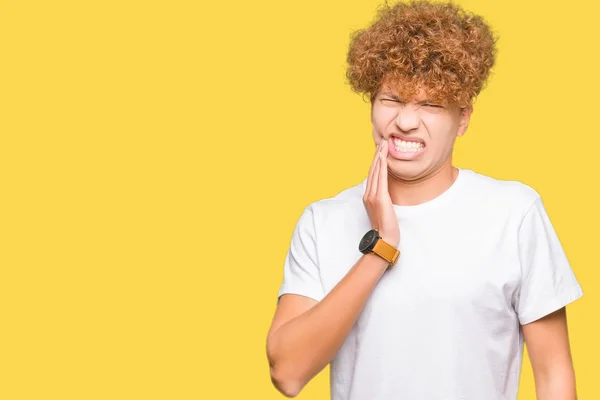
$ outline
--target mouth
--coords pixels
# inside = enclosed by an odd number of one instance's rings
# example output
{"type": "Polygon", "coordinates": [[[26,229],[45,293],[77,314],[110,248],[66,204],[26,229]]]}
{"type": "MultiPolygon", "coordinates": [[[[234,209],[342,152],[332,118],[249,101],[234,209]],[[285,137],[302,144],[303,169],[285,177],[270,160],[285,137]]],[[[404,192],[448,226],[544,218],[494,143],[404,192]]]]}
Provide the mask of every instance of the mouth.
{"type": "Polygon", "coordinates": [[[424,140],[417,138],[400,138],[393,135],[388,138],[389,150],[389,154],[393,157],[399,159],[407,160],[411,160],[416,158],[423,154],[426,148],[426,144],[424,140]]]}

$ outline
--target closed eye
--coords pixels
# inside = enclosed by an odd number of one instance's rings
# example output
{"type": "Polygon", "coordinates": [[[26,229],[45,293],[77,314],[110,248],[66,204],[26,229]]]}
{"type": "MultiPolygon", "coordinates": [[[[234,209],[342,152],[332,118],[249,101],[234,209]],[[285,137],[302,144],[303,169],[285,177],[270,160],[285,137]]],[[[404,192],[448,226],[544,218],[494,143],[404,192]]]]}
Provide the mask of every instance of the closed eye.
{"type": "Polygon", "coordinates": [[[384,101],[389,101],[399,103],[401,103],[401,101],[397,99],[382,98],[381,100],[384,101]]]}

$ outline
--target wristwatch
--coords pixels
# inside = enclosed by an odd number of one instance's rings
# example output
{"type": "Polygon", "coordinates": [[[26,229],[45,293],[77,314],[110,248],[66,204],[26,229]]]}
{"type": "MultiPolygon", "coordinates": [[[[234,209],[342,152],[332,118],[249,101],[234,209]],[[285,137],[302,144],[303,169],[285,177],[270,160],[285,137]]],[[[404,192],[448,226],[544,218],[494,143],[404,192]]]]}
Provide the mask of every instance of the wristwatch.
{"type": "Polygon", "coordinates": [[[374,253],[386,260],[389,263],[388,268],[394,265],[398,258],[400,253],[398,249],[384,241],[379,234],[378,229],[371,229],[364,235],[359,244],[359,251],[364,254],[374,253]]]}

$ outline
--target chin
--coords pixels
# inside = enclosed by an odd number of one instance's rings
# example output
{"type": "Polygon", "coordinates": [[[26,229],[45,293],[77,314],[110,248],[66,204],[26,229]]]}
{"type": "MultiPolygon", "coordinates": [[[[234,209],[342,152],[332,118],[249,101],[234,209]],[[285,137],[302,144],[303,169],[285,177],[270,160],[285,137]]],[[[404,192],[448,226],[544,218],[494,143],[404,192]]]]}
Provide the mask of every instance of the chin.
{"type": "Polygon", "coordinates": [[[422,174],[424,172],[422,167],[416,166],[407,166],[409,165],[403,167],[394,165],[394,166],[389,165],[388,170],[389,174],[397,178],[404,180],[414,180],[419,178],[422,174]]]}

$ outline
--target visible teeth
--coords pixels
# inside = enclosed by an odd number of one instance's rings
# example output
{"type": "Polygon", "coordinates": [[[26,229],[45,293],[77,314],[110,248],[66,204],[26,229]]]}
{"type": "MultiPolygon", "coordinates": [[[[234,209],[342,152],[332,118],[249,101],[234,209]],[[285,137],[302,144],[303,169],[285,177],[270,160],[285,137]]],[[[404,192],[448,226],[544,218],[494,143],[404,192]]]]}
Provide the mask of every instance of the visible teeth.
{"type": "Polygon", "coordinates": [[[420,151],[424,146],[422,143],[418,142],[408,142],[398,139],[394,139],[394,143],[396,151],[407,152],[413,152],[420,151]]]}

